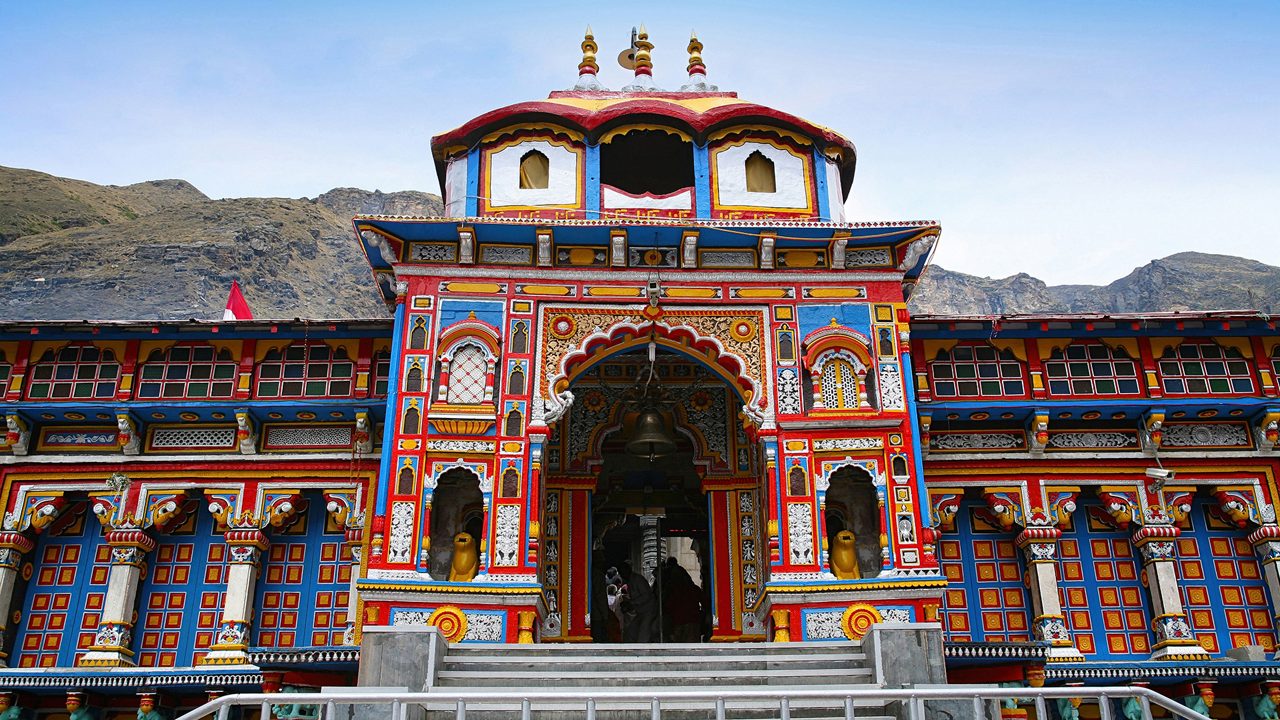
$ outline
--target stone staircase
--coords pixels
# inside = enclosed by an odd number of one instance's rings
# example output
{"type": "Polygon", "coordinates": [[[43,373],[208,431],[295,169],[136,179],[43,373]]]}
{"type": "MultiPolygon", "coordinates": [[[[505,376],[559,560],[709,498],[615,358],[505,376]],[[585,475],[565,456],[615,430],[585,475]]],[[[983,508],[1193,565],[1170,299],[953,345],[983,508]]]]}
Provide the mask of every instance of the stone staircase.
{"type": "MultiPolygon", "coordinates": [[[[442,660],[432,691],[445,691],[494,689],[506,692],[535,691],[565,691],[583,693],[583,701],[532,701],[532,720],[564,720],[585,718],[585,697],[594,696],[599,720],[651,720],[651,702],[609,700],[610,691],[681,690],[711,693],[748,689],[784,692],[800,689],[832,689],[854,686],[866,687],[874,682],[873,671],[857,642],[776,644],[534,645],[451,646],[442,660]]],[[[845,717],[844,699],[821,700],[791,699],[788,716],[801,720],[845,717]]],[[[769,720],[781,717],[777,701],[727,699],[725,717],[730,720],[769,720]]],[[[661,718],[673,720],[708,720],[716,716],[709,702],[671,700],[662,702],[661,718]]],[[[468,720],[513,720],[522,716],[520,703],[467,707],[468,720]]],[[[892,717],[883,702],[858,700],[854,704],[855,717],[876,720],[892,717]]],[[[428,715],[435,720],[453,720],[454,704],[427,704],[428,715]]]]}

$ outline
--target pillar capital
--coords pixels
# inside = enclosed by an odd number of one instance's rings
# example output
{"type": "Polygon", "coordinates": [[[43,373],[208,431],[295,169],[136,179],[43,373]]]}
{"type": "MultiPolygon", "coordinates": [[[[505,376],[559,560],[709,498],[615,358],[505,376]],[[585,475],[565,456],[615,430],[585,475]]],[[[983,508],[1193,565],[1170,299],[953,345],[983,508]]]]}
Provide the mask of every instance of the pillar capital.
{"type": "Polygon", "coordinates": [[[1015,541],[1016,546],[1024,552],[1027,562],[1032,564],[1039,563],[1054,563],[1057,559],[1057,545],[1063,533],[1058,527],[1030,527],[1023,530],[1017,537],[1015,541]]]}
{"type": "Polygon", "coordinates": [[[1132,535],[1132,542],[1139,551],[1146,565],[1157,562],[1173,562],[1176,558],[1176,547],[1175,542],[1181,533],[1181,529],[1172,525],[1145,525],[1132,535]]]}

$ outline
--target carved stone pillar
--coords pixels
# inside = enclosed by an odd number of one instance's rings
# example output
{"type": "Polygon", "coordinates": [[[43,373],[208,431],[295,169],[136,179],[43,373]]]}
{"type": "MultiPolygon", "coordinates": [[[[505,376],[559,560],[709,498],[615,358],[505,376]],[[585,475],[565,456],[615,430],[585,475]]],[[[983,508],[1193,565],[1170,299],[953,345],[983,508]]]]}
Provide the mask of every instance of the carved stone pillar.
{"type": "MultiPolygon", "coordinates": [[[[1271,524],[1260,527],[1247,537],[1258,555],[1262,565],[1262,573],[1267,589],[1267,595],[1274,622],[1280,623],[1280,525],[1271,524]]],[[[1273,657],[1280,658],[1280,651],[1273,657]]]]}
{"type": "MultiPolygon", "coordinates": [[[[18,572],[23,556],[33,548],[34,542],[23,533],[3,530],[0,534],[0,647],[3,647],[3,640],[6,636],[8,620],[18,577],[18,572]]],[[[8,667],[8,654],[0,650],[0,667],[8,667]]]]}
{"type": "Polygon", "coordinates": [[[358,606],[357,583],[359,578],[362,554],[361,530],[348,528],[345,535],[345,542],[350,547],[352,567],[348,595],[347,613],[343,639],[343,645],[357,645],[356,638],[356,624],[358,613],[358,606]]]}
{"type": "Polygon", "coordinates": [[[134,654],[131,649],[133,621],[136,610],[138,590],[146,554],[155,549],[156,541],[140,529],[109,530],[105,535],[105,540],[111,547],[111,564],[108,577],[108,584],[101,620],[93,643],[78,662],[78,666],[99,667],[132,666],[134,654]]]}
{"type": "Polygon", "coordinates": [[[228,547],[227,585],[221,617],[214,645],[198,664],[205,665],[232,665],[249,664],[248,646],[252,619],[256,582],[263,551],[270,545],[266,534],[256,529],[229,529],[223,537],[228,547]]]}
{"type": "Polygon", "coordinates": [[[1176,566],[1176,539],[1181,531],[1176,525],[1150,524],[1144,526],[1133,535],[1133,543],[1142,556],[1152,608],[1151,621],[1156,640],[1151,660],[1208,659],[1209,654],[1196,640],[1183,606],[1176,566]]]}
{"type": "Polygon", "coordinates": [[[1036,638],[1050,643],[1049,657],[1051,661],[1070,661],[1085,660],[1083,656],[1074,645],[1062,611],[1057,576],[1058,542],[1061,536],[1061,530],[1055,527],[1031,527],[1023,530],[1016,539],[1016,544],[1024,553],[1027,569],[1027,584],[1032,605],[1033,619],[1032,624],[1036,638]]]}

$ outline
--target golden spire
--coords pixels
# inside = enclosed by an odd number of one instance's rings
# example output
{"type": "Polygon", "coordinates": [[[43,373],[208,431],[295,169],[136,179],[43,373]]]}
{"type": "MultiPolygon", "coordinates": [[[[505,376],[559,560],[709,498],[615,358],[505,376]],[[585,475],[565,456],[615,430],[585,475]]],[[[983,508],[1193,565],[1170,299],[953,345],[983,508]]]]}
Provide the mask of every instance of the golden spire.
{"type": "Polygon", "coordinates": [[[652,63],[650,53],[654,46],[648,40],[648,33],[643,23],[639,28],[636,38],[635,45],[635,65],[634,70],[637,77],[643,75],[652,76],[652,63]]]}
{"type": "Polygon", "coordinates": [[[704,45],[697,39],[696,32],[691,31],[691,35],[687,50],[689,57],[689,61],[687,70],[690,75],[700,74],[705,75],[706,69],[701,54],[704,45]]]}
{"type": "Polygon", "coordinates": [[[596,57],[598,46],[595,41],[592,28],[588,25],[581,45],[581,49],[583,54],[582,59],[578,67],[579,73],[578,79],[573,89],[579,91],[599,91],[604,89],[597,79],[597,75],[599,68],[596,57]]]}
{"type": "Polygon", "coordinates": [[[718,87],[707,82],[706,69],[702,56],[703,45],[697,36],[695,32],[691,31],[690,39],[687,49],[689,60],[687,68],[688,74],[688,81],[680,88],[682,92],[717,92],[718,87]]]}
{"type": "Polygon", "coordinates": [[[581,49],[583,54],[582,60],[578,67],[581,75],[586,74],[595,75],[599,69],[596,59],[596,54],[598,47],[594,39],[592,28],[588,26],[581,45],[581,49]]]}

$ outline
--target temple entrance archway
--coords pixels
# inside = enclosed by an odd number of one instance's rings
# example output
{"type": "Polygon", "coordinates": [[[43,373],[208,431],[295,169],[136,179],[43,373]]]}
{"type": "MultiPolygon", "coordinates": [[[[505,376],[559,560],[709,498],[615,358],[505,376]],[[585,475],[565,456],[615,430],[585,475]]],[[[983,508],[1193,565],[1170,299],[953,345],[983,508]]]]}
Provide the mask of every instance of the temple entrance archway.
{"type": "Polygon", "coordinates": [[[542,569],[543,585],[558,612],[544,628],[543,639],[585,642],[728,640],[761,635],[753,610],[764,584],[765,563],[760,552],[763,454],[743,423],[745,394],[740,383],[725,379],[722,366],[710,368],[705,357],[647,339],[643,342],[621,342],[610,352],[595,352],[589,365],[571,365],[572,381],[562,387],[570,405],[549,429],[545,458],[544,503],[550,548],[542,569]],[[620,571],[629,564],[651,589],[625,608],[608,604],[609,587],[631,579],[609,577],[610,568],[620,571]],[[637,452],[634,441],[648,431],[671,441],[659,456],[637,452]]]}

